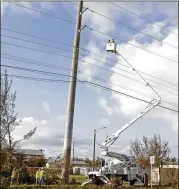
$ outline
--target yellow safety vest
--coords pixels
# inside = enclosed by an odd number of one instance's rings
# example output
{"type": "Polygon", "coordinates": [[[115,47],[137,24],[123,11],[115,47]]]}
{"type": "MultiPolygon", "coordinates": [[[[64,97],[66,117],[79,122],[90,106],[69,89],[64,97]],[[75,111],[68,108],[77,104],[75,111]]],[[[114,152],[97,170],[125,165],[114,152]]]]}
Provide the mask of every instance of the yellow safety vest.
{"type": "Polygon", "coordinates": [[[13,170],[12,173],[11,178],[15,178],[19,175],[18,174],[17,170],[13,170]]]}
{"type": "Polygon", "coordinates": [[[44,171],[42,169],[40,172],[40,177],[44,176],[44,171]]]}
{"type": "Polygon", "coordinates": [[[36,174],[36,178],[40,178],[40,171],[37,171],[36,174]]]}

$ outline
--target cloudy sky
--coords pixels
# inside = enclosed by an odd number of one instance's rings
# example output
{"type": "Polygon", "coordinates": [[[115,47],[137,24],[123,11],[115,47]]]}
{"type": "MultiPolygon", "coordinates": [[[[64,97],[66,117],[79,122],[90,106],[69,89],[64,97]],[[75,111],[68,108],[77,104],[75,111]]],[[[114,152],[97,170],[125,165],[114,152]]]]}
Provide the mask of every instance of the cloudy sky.
{"type": "MultiPolygon", "coordinates": [[[[29,130],[37,126],[37,130],[32,139],[23,143],[23,148],[36,149],[42,148],[47,156],[54,156],[63,152],[63,138],[65,129],[69,82],[56,82],[38,81],[17,78],[17,76],[69,81],[70,70],[76,19],[77,6],[67,2],[45,3],[31,3],[25,2],[18,5],[2,3],[1,7],[2,35],[2,64],[10,67],[6,67],[13,80],[13,90],[17,90],[17,105],[16,109],[22,122],[14,133],[16,138],[20,138],[29,130]],[[45,71],[39,73],[27,69],[45,71]],[[18,67],[26,68],[21,71],[18,67]]],[[[110,38],[114,38],[117,44],[118,51],[134,67],[139,70],[141,74],[154,88],[161,97],[163,106],[173,109],[178,111],[178,14],[177,3],[171,2],[127,3],[105,3],[85,2],[84,7],[90,8],[83,13],[82,23],[88,26],[81,31],[79,71],[78,78],[102,85],[110,89],[149,101],[156,97],[149,87],[145,86],[137,75],[130,69],[125,61],[116,55],[105,52],[105,43],[110,38]]],[[[76,156],[92,157],[92,144],[94,130],[106,125],[105,130],[100,130],[97,134],[97,155],[100,156],[99,144],[144,109],[147,104],[138,100],[109,91],[82,83],[78,83],[76,96],[73,138],[76,156]]],[[[178,156],[178,118],[177,113],[160,107],[156,107],[122,134],[110,150],[124,153],[128,153],[130,139],[139,139],[144,135],[150,137],[156,134],[160,134],[162,138],[170,143],[173,156],[178,156]]]]}

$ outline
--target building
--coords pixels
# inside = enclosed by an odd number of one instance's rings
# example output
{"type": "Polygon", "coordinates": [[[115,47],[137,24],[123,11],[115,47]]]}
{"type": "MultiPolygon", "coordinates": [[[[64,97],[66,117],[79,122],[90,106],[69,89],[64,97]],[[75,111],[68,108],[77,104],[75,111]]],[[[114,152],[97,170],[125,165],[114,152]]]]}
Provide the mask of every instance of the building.
{"type": "Polygon", "coordinates": [[[87,166],[86,162],[82,161],[73,161],[70,163],[74,166],[85,167],[87,166]]]}
{"type": "Polygon", "coordinates": [[[33,158],[44,158],[44,155],[43,150],[39,149],[39,150],[23,149],[18,149],[20,150],[16,150],[16,152],[24,156],[25,156],[25,161],[27,161],[33,158]]]}

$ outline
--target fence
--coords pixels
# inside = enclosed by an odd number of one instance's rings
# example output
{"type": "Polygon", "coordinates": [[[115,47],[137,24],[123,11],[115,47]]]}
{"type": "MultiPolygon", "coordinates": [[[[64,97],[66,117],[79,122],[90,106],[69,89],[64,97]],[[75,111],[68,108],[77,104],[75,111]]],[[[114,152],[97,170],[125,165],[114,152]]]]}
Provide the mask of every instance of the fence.
{"type": "MultiPolygon", "coordinates": [[[[178,182],[178,168],[161,168],[161,172],[159,175],[159,168],[153,168],[152,173],[152,183],[155,184],[159,184],[161,178],[161,184],[164,185],[176,185],[178,182]]],[[[151,180],[151,171],[149,168],[147,171],[149,182],[150,184],[151,180]]]]}

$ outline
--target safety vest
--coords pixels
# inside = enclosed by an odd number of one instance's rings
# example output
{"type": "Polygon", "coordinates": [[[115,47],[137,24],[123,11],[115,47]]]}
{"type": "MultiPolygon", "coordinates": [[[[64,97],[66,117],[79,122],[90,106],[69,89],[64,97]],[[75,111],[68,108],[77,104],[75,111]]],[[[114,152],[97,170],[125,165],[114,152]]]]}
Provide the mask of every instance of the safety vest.
{"type": "Polygon", "coordinates": [[[40,177],[44,176],[44,170],[41,170],[40,173],[40,177]]]}
{"type": "Polygon", "coordinates": [[[12,171],[12,176],[10,177],[15,178],[16,178],[17,174],[17,171],[15,170],[12,171]]]}
{"type": "Polygon", "coordinates": [[[36,178],[40,178],[40,172],[39,169],[36,173],[36,178]]]}

